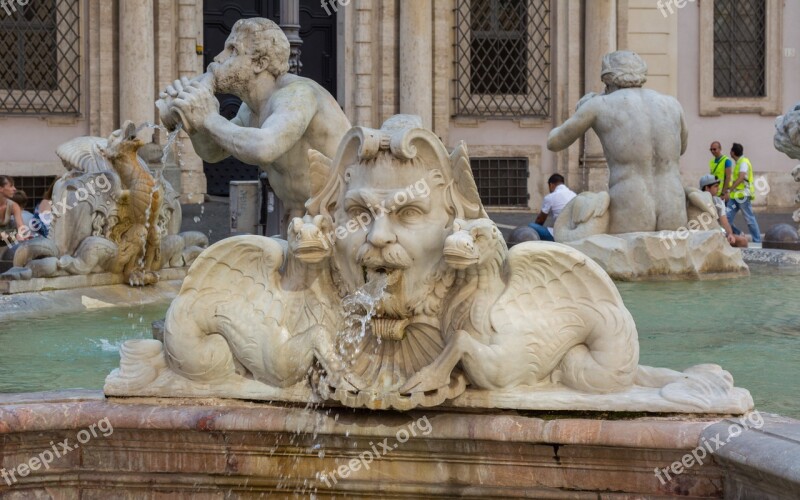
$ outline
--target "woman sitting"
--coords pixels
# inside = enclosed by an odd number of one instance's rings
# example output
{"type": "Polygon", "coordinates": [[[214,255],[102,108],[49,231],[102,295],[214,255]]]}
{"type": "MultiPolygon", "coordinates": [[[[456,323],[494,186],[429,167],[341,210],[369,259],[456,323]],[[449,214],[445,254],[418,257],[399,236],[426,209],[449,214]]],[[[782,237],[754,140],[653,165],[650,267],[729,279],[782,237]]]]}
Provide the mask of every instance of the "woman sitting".
{"type": "Polygon", "coordinates": [[[21,231],[18,237],[14,235],[20,229],[16,224],[23,224],[23,220],[22,210],[19,205],[12,200],[12,198],[16,192],[13,179],[11,176],[0,175],[0,237],[7,242],[9,238],[19,241],[29,238],[27,231],[21,231]],[[15,222],[16,223],[12,223],[12,217],[15,222]]]}

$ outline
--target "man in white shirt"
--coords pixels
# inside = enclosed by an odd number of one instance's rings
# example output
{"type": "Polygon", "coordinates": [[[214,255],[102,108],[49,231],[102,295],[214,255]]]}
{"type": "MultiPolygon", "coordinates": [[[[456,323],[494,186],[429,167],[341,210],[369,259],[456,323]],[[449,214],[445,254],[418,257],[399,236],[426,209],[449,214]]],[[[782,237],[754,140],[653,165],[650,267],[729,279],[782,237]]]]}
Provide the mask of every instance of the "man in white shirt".
{"type": "Polygon", "coordinates": [[[544,199],[541,210],[534,222],[528,225],[537,232],[542,241],[554,241],[553,232],[552,227],[545,227],[544,225],[549,215],[552,214],[552,223],[553,225],[563,209],[572,199],[576,197],[576,193],[571,190],[564,184],[565,180],[563,176],[559,174],[553,174],[548,180],[548,188],[550,192],[544,199]]]}

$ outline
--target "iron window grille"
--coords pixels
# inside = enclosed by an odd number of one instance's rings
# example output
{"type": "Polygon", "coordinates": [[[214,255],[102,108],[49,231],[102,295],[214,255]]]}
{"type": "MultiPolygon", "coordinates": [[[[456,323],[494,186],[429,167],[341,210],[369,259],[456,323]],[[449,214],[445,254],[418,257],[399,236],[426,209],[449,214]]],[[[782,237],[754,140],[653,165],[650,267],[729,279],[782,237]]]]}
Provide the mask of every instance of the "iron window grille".
{"type": "Polygon", "coordinates": [[[79,0],[30,0],[25,6],[14,0],[5,0],[0,8],[0,115],[33,114],[51,115],[60,114],[76,115],[80,113],[80,67],[79,0]]]}
{"type": "Polygon", "coordinates": [[[529,174],[528,159],[524,157],[487,157],[483,158],[470,158],[471,169],[482,201],[485,206],[523,208],[528,208],[529,195],[527,186],[529,174]]]}
{"type": "Polygon", "coordinates": [[[714,97],[766,97],[766,0],[714,0],[714,97]]]}
{"type": "Polygon", "coordinates": [[[54,176],[24,176],[22,177],[13,177],[15,186],[17,190],[24,191],[28,199],[28,203],[25,209],[33,213],[39,203],[48,189],[57,178],[54,176]]]}
{"type": "Polygon", "coordinates": [[[548,117],[550,113],[550,80],[551,60],[549,0],[457,0],[456,13],[456,44],[455,99],[456,115],[489,118],[524,117],[548,117]]]}

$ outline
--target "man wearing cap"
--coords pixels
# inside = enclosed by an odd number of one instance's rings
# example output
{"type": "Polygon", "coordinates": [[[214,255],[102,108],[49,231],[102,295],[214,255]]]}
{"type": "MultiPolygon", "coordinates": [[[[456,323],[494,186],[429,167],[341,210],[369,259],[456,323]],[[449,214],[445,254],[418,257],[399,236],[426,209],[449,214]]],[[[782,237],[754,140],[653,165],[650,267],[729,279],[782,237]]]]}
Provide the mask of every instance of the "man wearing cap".
{"type": "Polygon", "coordinates": [[[747,247],[748,243],[745,237],[741,235],[735,235],[727,218],[727,211],[725,202],[717,196],[720,184],[720,182],[713,174],[707,174],[700,178],[699,187],[702,191],[711,193],[714,205],[717,210],[719,218],[719,223],[723,232],[728,242],[735,247],[747,247]]]}
{"type": "Polygon", "coordinates": [[[730,151],[731,157],[735,163],[730,188],[730,198],[727,204],[728,218],[735,233],[740,234],[741,232],[734,224],[736,214],[741,210],[752,238],[752,243],[761,244],[761,236],[760,229],[753,211],[752,202],[755,198],[754,175],[752,165],[749,159],[743,156],[743,145],[734,142],[730,151]]]}
{"type": "Polygon", "coordinates": [[[727,203],[729,196],[733,163],[726,155],[722,154],[722,149],[720,141],[713,141],[710,146],[710,151],[714,157],[709,162],[710,174],[714,175],[721,184],[720,192],[721,196],[727,203]]]}

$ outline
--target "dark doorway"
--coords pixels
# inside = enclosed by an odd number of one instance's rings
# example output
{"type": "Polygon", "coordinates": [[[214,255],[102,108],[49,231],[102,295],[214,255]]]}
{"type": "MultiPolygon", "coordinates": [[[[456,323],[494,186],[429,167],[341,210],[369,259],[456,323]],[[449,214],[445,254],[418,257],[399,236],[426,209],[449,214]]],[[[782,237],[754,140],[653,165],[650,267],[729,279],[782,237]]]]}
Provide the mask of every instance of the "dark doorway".
{"type": "MultiPolygon", "coordinates": [[[[301,37],[304,43],[301,48],[302,76],[315,80],[336,96],[336,15],[327,16],[319,0],[301,0],[300,7],[301,37]]],[[[242,18],[263,17],[270,19],[280,24],[280,0],[204,0],[204,66],[207,67],[224,47],[224,43],[236,21],[242,18]]],[[[233,180],[257,180],[259,175],[259,167],[245,164],[231,157],[221,162],[214,164],[204,163],[204,170],[208,184],[208,194],[222,196],[229,196],[229,182],[233,180]]],[[[242,103],[236,96],[219,94],[220,113],[228,119],[233,119],[242,103]]]]}
{"type": "Polygon", "coordinates": [[[312,79],[321,85],[335,97],[337,96],[336,59],[336,13],[328,15],[319,0],[300,0],[300,36],[303,41],[300,59],[303,65],[302,76],[312,79]]]}

